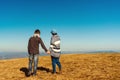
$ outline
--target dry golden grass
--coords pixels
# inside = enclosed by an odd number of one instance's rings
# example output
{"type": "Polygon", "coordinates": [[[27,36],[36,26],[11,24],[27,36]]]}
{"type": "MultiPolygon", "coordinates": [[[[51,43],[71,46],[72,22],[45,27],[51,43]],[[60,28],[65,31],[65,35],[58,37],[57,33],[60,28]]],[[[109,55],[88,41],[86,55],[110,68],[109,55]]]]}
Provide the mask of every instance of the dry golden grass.
{"type": "Polygon", "coordinates": [[[52,71],[51,64],[51,60],[50,56],[40,56],[39,58],[39,62],[38,67],[37,76],[34,76],[26,77],[25,74],[27,72],[28,62],[28,58],[23,58],[7,60],[0,60],[0,80],[120,80],[120,54],[118,53],[114,53],[110,54],[106,53],[107,54],[103,53],[105,54],[71,54],[61,55],[61,59],[60,60],[62,64],[62,74],[54,74],[56,75],[51,74],[51,69],[52,71]]]}

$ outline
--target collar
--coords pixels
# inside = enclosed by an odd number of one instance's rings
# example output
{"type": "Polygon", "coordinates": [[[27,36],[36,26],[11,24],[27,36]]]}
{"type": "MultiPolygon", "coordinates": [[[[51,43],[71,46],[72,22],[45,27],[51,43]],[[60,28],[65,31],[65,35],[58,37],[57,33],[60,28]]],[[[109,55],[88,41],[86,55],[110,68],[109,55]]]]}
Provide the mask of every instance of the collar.
{"type": "Polygon", "coordinates": [[[40,35],[38,34],[34,34],[33,37],[40,37],[40,35]]]}

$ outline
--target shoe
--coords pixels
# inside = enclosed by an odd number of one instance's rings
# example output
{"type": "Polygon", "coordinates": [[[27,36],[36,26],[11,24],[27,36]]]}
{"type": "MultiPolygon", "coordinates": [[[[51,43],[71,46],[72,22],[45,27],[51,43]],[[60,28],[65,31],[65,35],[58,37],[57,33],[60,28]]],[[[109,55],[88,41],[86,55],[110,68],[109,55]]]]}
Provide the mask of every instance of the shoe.
{"type": "Polygon", "coordinates": [[[58,73],[58,74],[62,74],[62,73],[61,69],[58,73]]]}
{"type": "Polygon", "coordinates": [[[61,74],[62,74],[62,70],[60,68],[58,73],[61,74]]]}
{"type": "Polygon", "coordinates": [[[56,74],[56,72],[52,72],[52,74],[56,74]]]}
{"type": "Polygon", "coordinates": [[[36,76],[36,73],[33,73],[33,76],[36,76]]]}
{"type": "Polygon", "coordinates": [[[27,75],[28,76],[30,76],[32,73],[30,70],[27,75]]]}
{"type": "Polygon", "coordinates": [[[36,76],[38,74],[33,74],[33,76],[36,76]]]}

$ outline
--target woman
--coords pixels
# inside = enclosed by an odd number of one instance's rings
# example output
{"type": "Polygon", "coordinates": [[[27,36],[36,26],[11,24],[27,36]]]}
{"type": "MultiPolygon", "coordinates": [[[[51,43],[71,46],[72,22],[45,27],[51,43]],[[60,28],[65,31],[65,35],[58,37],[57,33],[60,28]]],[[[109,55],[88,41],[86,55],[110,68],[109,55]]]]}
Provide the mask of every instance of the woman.
{"type": "Polygon", "coordinates": [[[55,30],[52,30],[51,33],[52,35],[50,44],[50,48],[51,56],[52,63],[53,73],[52,71],[53,74],[56,73],[56,64],[57,64],[59,69],[59,73],[61,73],[61,64],[59,60],[61,52],[60,47],[60,38],[55,30]]]}

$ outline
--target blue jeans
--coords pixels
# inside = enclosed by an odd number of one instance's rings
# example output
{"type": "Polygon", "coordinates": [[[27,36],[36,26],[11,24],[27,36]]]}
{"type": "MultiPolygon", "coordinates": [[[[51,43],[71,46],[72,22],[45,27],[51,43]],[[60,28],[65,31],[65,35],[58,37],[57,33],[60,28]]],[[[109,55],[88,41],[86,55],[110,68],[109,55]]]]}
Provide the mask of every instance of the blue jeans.
{"type": "Polygon", "coordinates": [[[52,63],[53,73],[56,73],[56,63],[59,69],[60,72],[61,70],[61,64],[59,60],[60,59],[52,56],[51,57],[52,63]]]}
{"type": "Polygon", "coordinates": [[[33,74],[36,74],[37,70],[38,61],[39,55],[40,54],[30,54],[29,57],[29,71],[32,72],[32,65],[34,61],[34,65],[33,74]]]}

